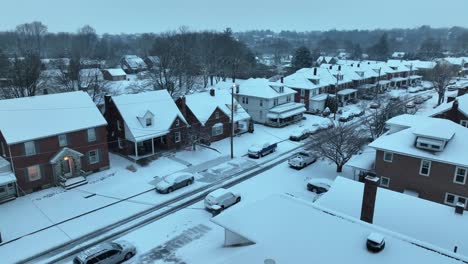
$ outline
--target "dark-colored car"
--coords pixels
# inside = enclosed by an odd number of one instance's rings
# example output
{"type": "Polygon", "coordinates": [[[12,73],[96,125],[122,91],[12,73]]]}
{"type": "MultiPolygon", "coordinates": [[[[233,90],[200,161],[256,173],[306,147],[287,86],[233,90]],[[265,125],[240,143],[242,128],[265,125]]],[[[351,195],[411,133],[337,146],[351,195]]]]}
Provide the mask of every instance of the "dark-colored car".
{"type": "Polygon", "coordinates": [[[371,109],[376,109],[380,108],[380,103],[376,102],[371,103],[369,106],[371,109]]]}
{"type": "Polygon", "coordinates": [[[328,191],[333,183],[331,180],[324,178],[316,178],[308,181],[307,185],[307,189],[312,192],[319,194],[323,193],[328,191]]]}
{"type": "Polygon", "coordinates": [[[371,100],[375,97],[369,94],[365,94],[360,97],[364,100],[371,100]]]}
{"type": "Polygon", "coordinates": [[[307,129],[302,129],[304,130],[299,130],[293,131],[289,138],[292,141],[300,141],[305,139],[309,137],[310,133],[311,132],[307,129]]]}
{"type": "Polygon", "coordinates": [[[193,183],[195,179],[193,174],[186,172],[179,172],[181,173],[176,173],[163,177],[163,179],[157,183],[156,187],[156,191],[160,193],[171,193],[171,192],[181,188],[184,187],[188,186],[193,183]]]}

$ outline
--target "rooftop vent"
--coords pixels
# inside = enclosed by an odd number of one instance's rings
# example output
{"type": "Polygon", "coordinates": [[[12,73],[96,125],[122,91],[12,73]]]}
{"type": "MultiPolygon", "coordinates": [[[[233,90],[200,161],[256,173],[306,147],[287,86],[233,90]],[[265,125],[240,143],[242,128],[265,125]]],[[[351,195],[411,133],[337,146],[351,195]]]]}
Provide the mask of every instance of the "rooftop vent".
{"type": "Polygon", "coordinates": [[[366,245],[368,250],[374,253],[377,253],[381,251],[385,248],[385,238],[382,234],[373,232],[367,238],[366,245]]]}

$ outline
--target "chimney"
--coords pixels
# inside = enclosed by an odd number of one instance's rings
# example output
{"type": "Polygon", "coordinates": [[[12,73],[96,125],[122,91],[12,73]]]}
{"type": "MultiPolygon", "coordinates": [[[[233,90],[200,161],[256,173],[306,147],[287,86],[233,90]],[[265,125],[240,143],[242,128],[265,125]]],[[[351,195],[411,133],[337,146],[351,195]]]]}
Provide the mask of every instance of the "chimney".
{"type": "Polygon", "coordinates": [[[176,102],[177,105],[180,111],[185,118],[186,116],[186,100],[185,96],[181,96],[176,102]]]}
{"type": "Polygon", "coordinates": [[[465,205],[464,203],[458,202],[457,202],[455,206],[455,213],[458,214],[462,215],[464,213],[465,205]]]}
{"type": "Polygon", "coordinates": [[[338,71],[341,71],[341,65],[338,66],[338,71]]]}
{"type": "Polygon", "coordinates": [[[332,65],[330,65],[329,67],[330,71],[332,69],[332,65]]]}
{"type": "Polygon", "coordinates": [[[212,88],[210,90],[210,95],[214,97],[215,95],[215,90],[216,89],[212,88]]]}
{"type": "Polygon", "coordinates": [[[110,103],[112,99],[111,95],[106,94],[105,96],[104,94],[104,114],[105,116],[108,111],[110,104],[110,103]]]}
{"type": "Polygon", "coordinates": [[[455,96],[447,96],[447,103],[453,102],[456,98],[455,96]]]}
{"type": "Polygon", "coordinates": [[[457,112],[459,104],[457,99],[455,98],[454,97],[452,108],[455,112],[456,110],[457,112]]]}
{"type": "Polygon", "coordinates": [[[315,67],[313,71],[313,75],[316,76],[317,74],[317,68],[315,67]]]}
{"type": "Polygon", "coordinates": [[[372,224],[373,222],[374,213],[376,197],[377,193],[377,187],[379,183],[379,177],[369,175],[364,178],[364,187],[362,203],[361,214],[361,220],[372,224]]]}
{"type": "Polygon", "coordinates": [[[285,77],[281,76],[280,81],[282,83],[284,83],[284,78],[285,77]]]}

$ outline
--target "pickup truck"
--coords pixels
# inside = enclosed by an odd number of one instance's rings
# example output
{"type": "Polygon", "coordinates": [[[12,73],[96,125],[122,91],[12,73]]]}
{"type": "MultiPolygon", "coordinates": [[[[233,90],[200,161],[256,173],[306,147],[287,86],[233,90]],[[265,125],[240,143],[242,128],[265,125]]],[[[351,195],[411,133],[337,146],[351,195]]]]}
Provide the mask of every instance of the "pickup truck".
{"type": "Polygon", "coordinates": [[[300,152],[288,160],[288,163],[290,167],[298,169],[301,169],[313,163],[317,160],[317,157],[310,151],[302,151],[300,152]]]}
{"type": "Polygon", "coordinates": [[[256,144],[251,146],[248,150],[248,156],[252,158],[259,158],[274,152],[276,151],[277,145],[276,143],[272,144],[268,143],[265,143],[261,145],[256,144]]]}

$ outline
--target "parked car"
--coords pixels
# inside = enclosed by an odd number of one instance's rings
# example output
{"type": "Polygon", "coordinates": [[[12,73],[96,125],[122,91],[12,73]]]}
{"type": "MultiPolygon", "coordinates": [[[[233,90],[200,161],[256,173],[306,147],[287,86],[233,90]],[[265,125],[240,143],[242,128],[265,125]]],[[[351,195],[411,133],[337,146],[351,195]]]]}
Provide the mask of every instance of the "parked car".
{"type": "Polygon", "coordinates": [[[193,174],[186,172],[179,172],[181,173],[176,173],[163,177],[163,179],[157,183],[156,187],[156,191],[160,193],[170,193],[175,190],[188,186],[193,183],[195,179],[193,174]]]}
{"type": "Polygon", "coordinates": [[[341,122],[347,122],[353,119],[353,115],[349,112],[344,112],[339,118],[338,120],[341,122]]]}
{"type": "Polygon", "coordinates": [[[426,101],[432,98],[434,96],[430,95],[423,95],[423,99],[426,101]]]}
{"type": "Polygon", "coordinates": [[[316,133],[322,129],[320,125],[316,123],[314,124],[312,124],[311,128],[309,130],[309,135],[312,135],[316,133]]]}
{"type": "Polygon", "coordinates": [[[332,181],[326,178],[315,178],[310,180],[309,180],[307,184],[307,189],[312,192],[319,194],[323,193],[328,191],[333,183],[332,181]]]}
{"type": "Polygon", "coordinates": [[[412,100],[410,103],[409,101],[406,105],[406,108],[415,108],[415,104],[412,100]]]}
{"type": "Polygon", "coordinates": [[[274,152],[276,151],[277,145],[276,143],[272,144],[268,143],[265,143],[261,145],[256,144],[252,145],[248,150],[248,156],[252,158],[259,158],[274,152]]]}
{"type": "Polygon", "coordinates": [[[317,158],[311,151],[302,151],[297,154],[288,160],[288,163],[290,167],[298,169],[301,169],[315,162],[316,162],[317,158]]]}
{"type": "Polygon", "coordinates": [[[400,100],[400,96],[398,95],[393,94],[393,95],[390,96],[390,100],[395,101],[400,100]]]}
{"type": "Polygon", "coordinates": [[[229,207],[241,201],[241,195],[237,193],[232,192],[223,188],[220,188],[210,193],[205,197],[204,202],[205,207],[207,210],[216,214],[229,207]]]}
{"type": "Polygon", "coordinates": [[[458,86],[454,84],[452,85],[447,86],[447,91],[454,91],[458,90],[458,86]]]}
{"type": "Polygon", "coordinates": [[[353,110],[352,113],[353,117],[359,117],[364,115],[365,113],[365,111],[364,110],[360,108],[357,108],[353,110]]]}
{"type": "Polygon", "coordinates": [[[126,241],[117,241],[115,242],[107,242],[103,243],[79,253],[73,260],[73,264],[89,264],[93,263],[100,264],[115,264],[124,261],[128,260],[133,257],[136,253],[136,249],[133,245],[126,241]]]}
{"type": "Polygon", "coordinates": [[[330,119],[327,119],[325,120],[320,123],[319,124],[320,129],[322,129],[322,130],[331,128],[335,125],[334,124],[330,119]]]}
{"type": "Polygon", "coordinates": [[[409,89],[408,87],[408,92],[411,93],[416,93],[422,90],[421,89],[420,87],[410,87],[409,89]]]}
{"type": "Polygon", "coordinates": [[[305,139],[309,137],[310,133],[311,132],[307,129],[302,129],[304,130],[297,130],[293,131],[289,138],[290,140],[295,141],[300,141],[305,139]]]}
{"type": "Polygon", "coordinates": [[[424,99],[422,96],[419,96],[415,97],[413,101],[414,101],[415,104],[420,104],[424,103],[425,100],[424,99]]]}
{"type": "Polygon", "coordinates": [[[380,108],[380,103],[376,102],[373,102],[368,106],[372,109],[376,109],[380,108]]]}
{"type": "Polygon", "coordinates": [[[375,97],[369,94],[365,94],[361,96],[362,99],[367,100],[371,100],[375,97]]]}
{"type": "Polygon", "coordinates": [[[385,248],[385,241],[384,236],[379,233],[372,232],[368,237],[366,242],[366,246],[368,250],[375,253],[379,252],[385,248]]]}

